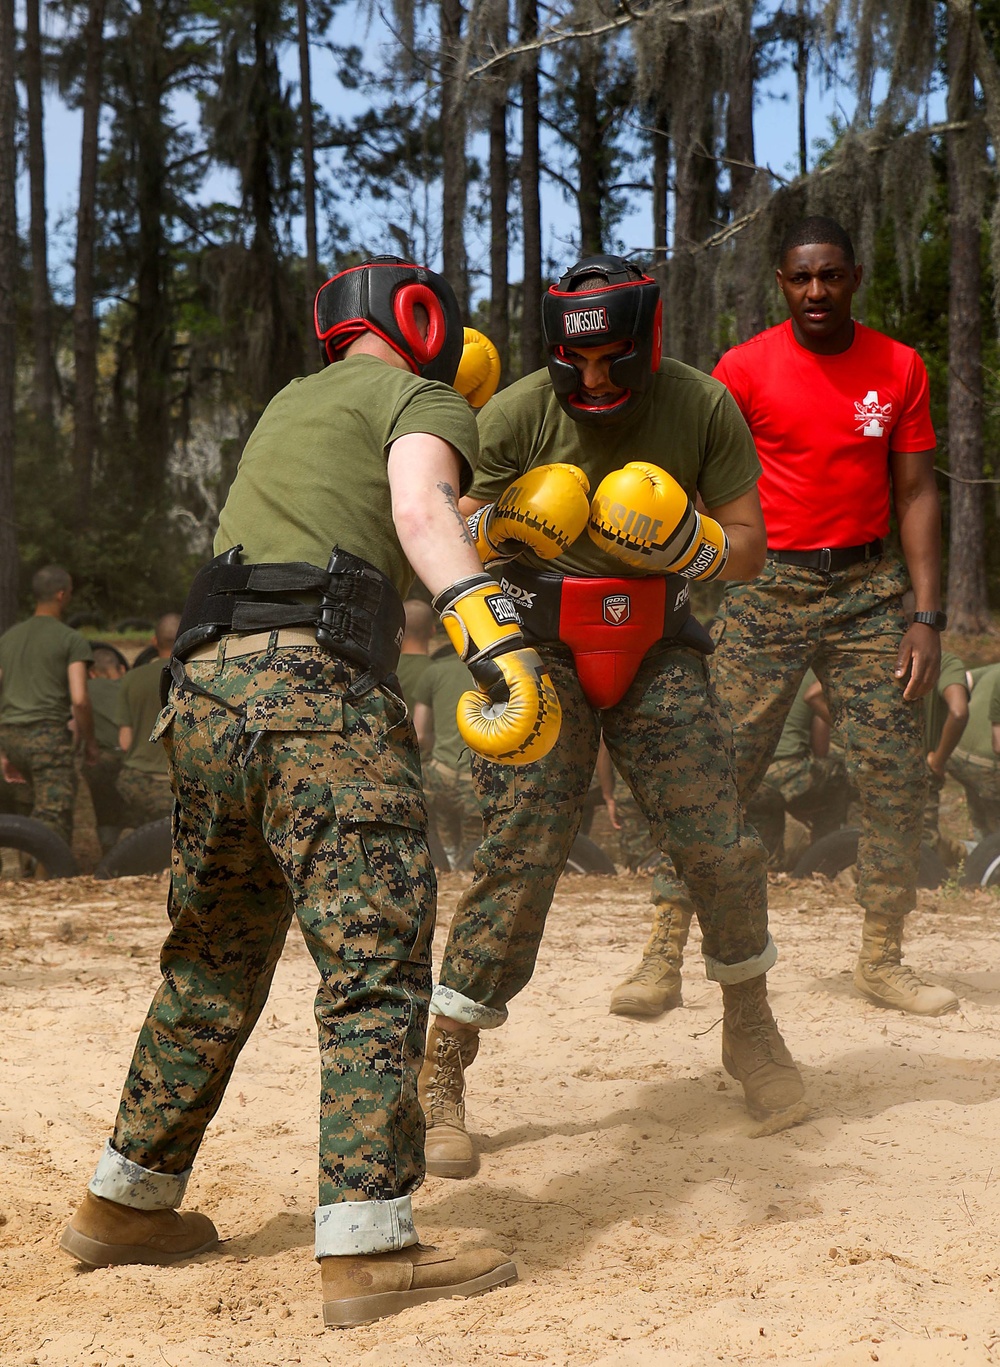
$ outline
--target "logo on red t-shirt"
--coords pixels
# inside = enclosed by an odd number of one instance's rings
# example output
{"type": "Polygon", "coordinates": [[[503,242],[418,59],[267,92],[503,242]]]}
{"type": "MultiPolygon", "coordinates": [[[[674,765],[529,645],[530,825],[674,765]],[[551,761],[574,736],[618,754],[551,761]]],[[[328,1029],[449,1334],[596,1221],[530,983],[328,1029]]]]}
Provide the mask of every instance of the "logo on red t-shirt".
{"type": "Polygon", "coordinates": [[[855,422],[862,435],[878,438],[884,436],[886,424],[891,420],[893,403],[880,404],[877,390],[869,390],[862,401],[855,401],[855,422]]]}

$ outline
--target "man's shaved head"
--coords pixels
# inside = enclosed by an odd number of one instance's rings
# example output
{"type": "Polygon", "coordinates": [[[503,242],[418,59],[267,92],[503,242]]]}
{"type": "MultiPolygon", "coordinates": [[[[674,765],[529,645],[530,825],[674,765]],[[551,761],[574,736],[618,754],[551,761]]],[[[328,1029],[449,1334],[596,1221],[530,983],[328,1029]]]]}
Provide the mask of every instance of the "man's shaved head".
{"type": "Polygon", "coordinates": [[[51,603],[60,592],[69,592],[72,588],[72,579],[68,571],[57,565],[49,565],[37,570],[32,579],[32,592],[37,603],[51,603]]]}
{"type": "Polygon", "coordinates": [[[156,624],[155,631],[155,639],[158,650],[166,650],[172,647],[176,639],[181,618],[179,613],[171,612],[160,617],[156,624]]]}

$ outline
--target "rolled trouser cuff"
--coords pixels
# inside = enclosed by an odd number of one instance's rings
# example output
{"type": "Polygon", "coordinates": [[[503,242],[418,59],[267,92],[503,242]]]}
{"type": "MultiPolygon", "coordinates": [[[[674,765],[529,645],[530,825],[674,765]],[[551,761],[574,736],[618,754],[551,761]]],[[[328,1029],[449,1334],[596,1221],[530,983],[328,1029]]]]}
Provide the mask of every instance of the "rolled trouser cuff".
{"type": "Polygon", "coordinates": [[[430,1009],[433,1014],[444,1016],[461,1024],[487,1029],[495,1028],[505,1023],[508,1017],[507,1008],[492,1008],[476,1002],[453,989],[438,984],[434,989],[431,999],[430,1009]]]}
{"type": "Polygon", "coordinates": [[[89,1185],[90,1192],[99,1197],[140,1210],[174,1209],[181,1205],[191,1172],[190,1168],[178,1175],[166,1174],[147,1169],[118,1153],[108,1140],[89,1185]]]}
{"type": "Polygon", "coordinates": [[[315,1211],[315,1258],[350,1255],[371,1255],[395,1251],[416,1244],[418,1240],[412,1214],[411,1199],[409,1195],[387,1200],[347,1201],[317,1207],[315,1211]]]}
{"type": "Polygon", "coordinates": [[[768,972],[777,960],[777,948],[769,932],[764,948],[758,955],[734,964],[726,964],[703,953],[707,979],[726,985],[731,985],[746,981],[768,972]]]}

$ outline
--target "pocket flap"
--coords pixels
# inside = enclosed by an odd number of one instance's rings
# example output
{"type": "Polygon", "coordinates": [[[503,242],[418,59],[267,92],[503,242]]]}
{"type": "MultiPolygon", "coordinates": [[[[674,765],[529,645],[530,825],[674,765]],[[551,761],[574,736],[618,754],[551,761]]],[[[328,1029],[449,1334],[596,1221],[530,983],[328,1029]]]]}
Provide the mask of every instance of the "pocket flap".
{"type": "Polygon", "coordinates": [[[261,692],[245,701],[246,727],[248,732],[262,732],[315,731],[338,733],[343,730],[342,701],[340,694],[325,690],[292,690],[283,689],[270,692],[261,692]]]}
{"type": "Polygon", "coordinates": [[[165,733],[176,716],[176,708],[173,703],[168,703],[159,713],[149,737],[149,742],[154,743],[159,741],[165,733]]]}
{"type": "Polygon", "coordinates": [[[425,831],[427,823],[426,807],[422,794],[403,788],[345,787],[334,790],[334,805],[339,822],[353,825],[375,823],[398,826],[425,831]]]}

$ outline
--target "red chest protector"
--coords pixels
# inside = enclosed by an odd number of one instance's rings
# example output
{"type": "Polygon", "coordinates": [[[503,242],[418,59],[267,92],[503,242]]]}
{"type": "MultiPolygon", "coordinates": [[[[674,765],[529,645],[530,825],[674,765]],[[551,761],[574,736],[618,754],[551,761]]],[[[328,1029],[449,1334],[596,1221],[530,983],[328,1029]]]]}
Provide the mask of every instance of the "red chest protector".
{"type": "Polygon", "coordinates": [[[714,647],[703,627],[690,615],[689,584],[677,574],[636,578],[586,578],[534,571],[514,562],[503,566],[499,583],[517,605],[526,638],[533,643],[562,641],[572,651],[578,676],[589,702],[600,711],[616,704],[630,686],[647,651],[661,639],[675,639],[709,654],[714,647]]]}

